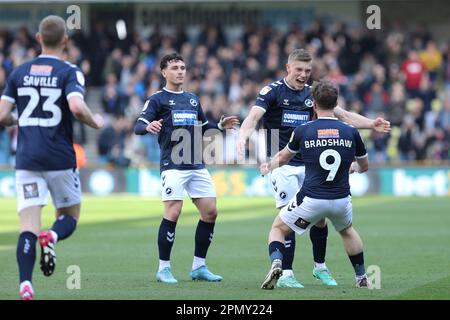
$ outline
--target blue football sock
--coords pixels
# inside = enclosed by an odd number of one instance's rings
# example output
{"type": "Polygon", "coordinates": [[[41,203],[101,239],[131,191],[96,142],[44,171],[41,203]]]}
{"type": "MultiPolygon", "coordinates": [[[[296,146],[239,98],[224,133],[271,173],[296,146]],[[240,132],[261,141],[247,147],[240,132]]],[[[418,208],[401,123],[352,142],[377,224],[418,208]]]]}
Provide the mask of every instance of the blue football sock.
{"type": "Polygon", "coordinates": [[[357,276],[361,276],[365,274],[364,259],[363,252],[353,256],[349,256],[349,258],[352,264],[355,271],[355,275],[357,276]]]}
{"type": "Polygon", "coordinates": [[[209,247],[213,237],[215,223],[210,223],[199,220],[196,230],[195,237],[195,249],[194,256],[201,258],[205,258],[209,247]]]}
{"type": "Polygon", "coordinates": [[[158,234],[158,238],[159,258],[160,260],[169,261],[174,240],[176,226],[176,222],[168,220],[163,218],[161,222],[158,234]]]}
{"type": "Polygon", "coordinates": [[[296,242],[296,236],[295,232],[292,232],[286,236],[285,239],[285,247],[283,255],[283,264],[282,266],[283,270],[292,270],[292,268],[294,257],[296,242]]]}
{"type": "Polygon", "coordinates": [[[277,241],[271,241],[273,242],[269,243],[269,254],[272,262],[276,259],[282,260],[283,262],[283,253],[285,249],[285,245],[281,242],[277,241]]]}
{"type": "Polygon", "coordinates": [[[57,234],[58,238],[58,241],[63,240],[67,238],[75,231],[77,223],[76,219],[69,215],[62,215],[58,217],[58,218],[54,223],[51,229],[53,231],[57,234]]]}
{"type": "Polygon", "coordinates": [[[321,228],[314,226],[310,228],[310,238],[312,243],[314,262],[319,263],[325,263],[326,247],[327,243],[328,231],[328,227],[326,226],[323,228],[321,228]]]}
{"type": "Polygon", "coordinates": [[[16,253],[18,266],[19,267],[20,283],[24,281],[32,281],[32,274],[35,262],[36,256],[36,246],[37,236],[31,232],[25,231],[20,234],[18,241],[17,249],[16,253]]]}

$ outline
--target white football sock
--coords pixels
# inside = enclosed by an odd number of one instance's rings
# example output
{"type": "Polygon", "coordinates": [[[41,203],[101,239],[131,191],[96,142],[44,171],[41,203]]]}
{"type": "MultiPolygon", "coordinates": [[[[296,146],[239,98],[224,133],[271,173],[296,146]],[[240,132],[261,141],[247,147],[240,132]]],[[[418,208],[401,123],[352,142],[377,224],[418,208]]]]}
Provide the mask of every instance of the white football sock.
{"type": "Polygon", "coordinates": [[[323,263],[318,263],[314,262],[314,268],[317,269],[321,270],[323,269],[327,269],[325,262],[323,263]]]}
{"type": "Polygon", "coordinates": [[[163,260],[159,260],[159,270],[157,271],[160,271],[167,267],[168,268],[170,268],[170,260],[168,261],[163,260]]]}
{"type": "Polygon", "coordinates": [[[205,258],[201,258],[194,256],[192,267],[192,270],[194,270],[206,264],[206,260],[205,258]]]}
{"type": "Polygon", "coordinates": [[[293,271],[294,270],[283,270],[282,277],[289,276],[294,276],[293,271]]]}

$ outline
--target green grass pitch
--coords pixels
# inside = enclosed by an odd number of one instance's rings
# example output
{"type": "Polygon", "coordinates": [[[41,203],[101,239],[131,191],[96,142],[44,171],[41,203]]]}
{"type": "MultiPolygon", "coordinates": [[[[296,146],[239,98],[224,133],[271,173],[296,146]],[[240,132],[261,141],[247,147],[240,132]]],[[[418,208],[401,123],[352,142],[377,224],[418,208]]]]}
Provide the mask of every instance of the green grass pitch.
{"type": "MultiPolygon", "coordinates": [[[[260,285],[270,266],[267,245],[268,232],[276,212],[272,198],[218,198],[219,215],[213,242],[208,253],[207,262],[212,271],[223,276],[224,280],[219,283],[193,282],[189,278],[194,247],[194,236],[198,215],[190,201],[186,200],[177,228],[171,263],[174,275],[180,282],[176,285],[168,285],[156,282],[155,277],[158,262],[157,243],[157,233],[162,214],[162,205],[160,200],[121,195],[106,197],[84,196],[81,219],[76,232],[73,236],[57,245],[57,267],[54,275],[49,278],[43,276],[38,267],[40,252],[38,247],[33,283],[37,299],[256,299],[260,300],[273,299],[450,299],[450,209],[450,198],[421,198],[417,197],[401,198],[378,196],[354,198],[354,225],[364,241],[366,266],[377,265],[381,271],[381,290],[363,290],[354,288],[354,274],[338,234],[330,226],[326,262],[339,285],[332,288],[325,287],[312,277],[312,253],[308,234],[298,237],[294,270],[297,277],[304,285],[305,289],[276,289],[272,291],[261,291],[260,285]],[[81,273],[81,289],[67,289],[67,281],[71,274],[66,272],[71,265],[79,266],[81,273]]],[[[2,198],[0,204],[0,299],[18,299],[18,276],[15,253],[18,234],[18,217],[15,212],[15,200],[2,198]]],[[[51,227],[53,219],[53,208],[50,204],[43,212],[43,228],[51,227]]]]}

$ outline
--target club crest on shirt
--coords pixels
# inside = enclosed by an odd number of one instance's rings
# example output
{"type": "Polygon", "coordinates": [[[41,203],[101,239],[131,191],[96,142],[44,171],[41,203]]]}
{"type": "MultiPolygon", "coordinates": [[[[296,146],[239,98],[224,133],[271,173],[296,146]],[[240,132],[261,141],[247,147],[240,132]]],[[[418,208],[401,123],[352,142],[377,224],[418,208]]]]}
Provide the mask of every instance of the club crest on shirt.
{"type": "Polygon", "coordinates": [[[190,99],[190,104],[195,107],[195,106],[199,105],[198,104],[197,100],[193,99],[190,99]]]}
{"type": "Polygon", "coordinates": [[[306,99],[304,102],[304,104],[308,107],[313,107],[313,101],[310,99],[306,99]]]}

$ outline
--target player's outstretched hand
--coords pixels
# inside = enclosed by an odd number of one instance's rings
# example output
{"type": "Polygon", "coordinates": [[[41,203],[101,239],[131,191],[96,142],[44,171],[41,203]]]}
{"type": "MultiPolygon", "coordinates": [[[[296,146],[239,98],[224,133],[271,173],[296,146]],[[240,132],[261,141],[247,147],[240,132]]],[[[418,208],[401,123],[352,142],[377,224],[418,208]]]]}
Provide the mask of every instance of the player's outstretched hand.
{"type": "Polygon", "coordinates": [[[268,163],[263,163],[260,165],[260,169],[259,167],[261,175],[264,176],[268,174],[270,172],[268,168],[268,163]]]}
{"type": "Polygon", "coordinates": [[[220,125],[225,129],[235,129],[234,126],[240,124],[239,119],[237,116],[233,116],[225,117],[223,114],[220,120],[220,125]]]}
{"type": "Polygon", "coordinates": [[[157,121],[156,120],[151,122],[146,128],[147,131],[152,134],[156,134],[160,132],[162,128],[162,125],[163,119],[161,119],[157,121]]]}
{"type": "Polygon", "coordinates": [[[390,122],[380,117],[377,117],[374,121],[373,125],[373,129],[378,132],[383,133],[389,133],[391,130],[390,122]]]}
{"type": "Polygon", "coordinates": [[[102,116],[103,115],[97,114],[95,114],[93,118],[96,125],[96,129],[100,129],[103,128],[104,124],[104,120],[102,116]]]}

